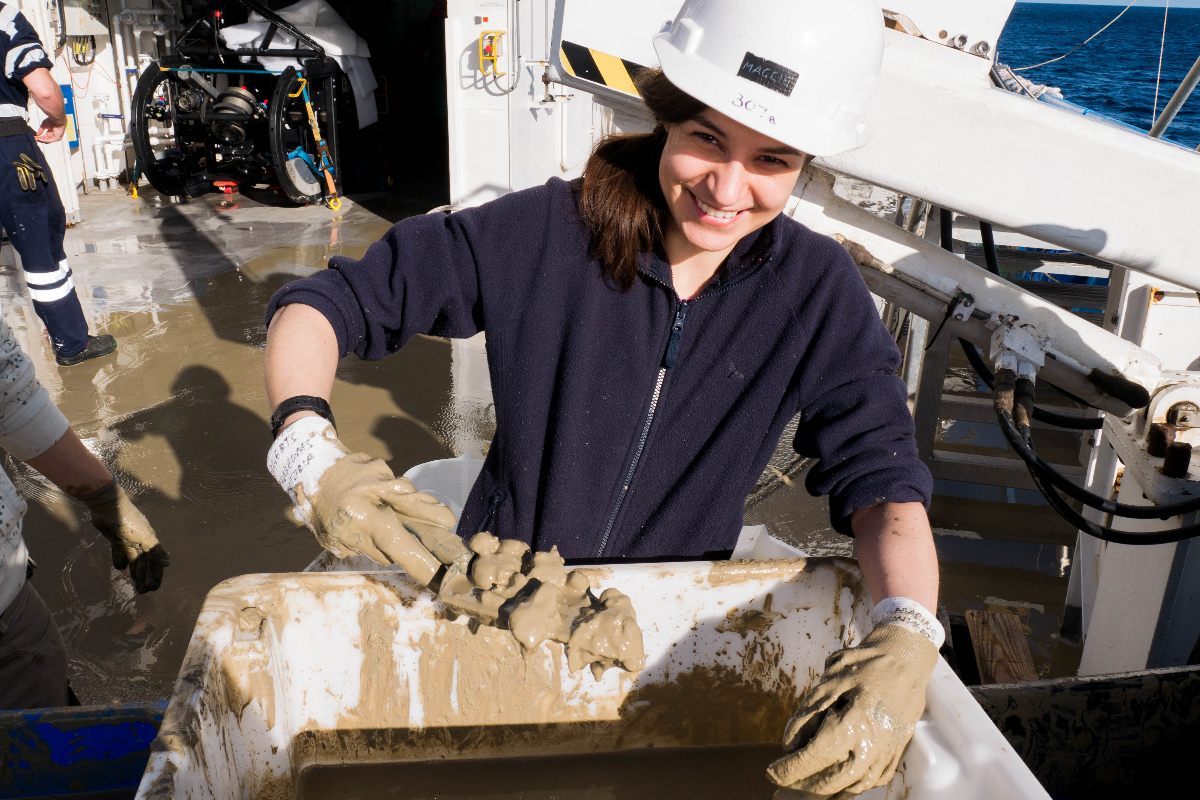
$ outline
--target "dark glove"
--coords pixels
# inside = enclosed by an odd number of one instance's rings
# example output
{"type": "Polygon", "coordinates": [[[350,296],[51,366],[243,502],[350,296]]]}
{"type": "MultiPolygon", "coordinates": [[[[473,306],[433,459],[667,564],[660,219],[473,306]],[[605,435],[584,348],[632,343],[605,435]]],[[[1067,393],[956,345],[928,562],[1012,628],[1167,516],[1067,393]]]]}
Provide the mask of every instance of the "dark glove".
{"type": "Polygon", "coordinates": [[[111,543],[113,567],[119,570],[128,569],[137,593],[155,591],[161,586],[164,568],[170,564],[169,554],[157,538],[147,519],[135,506],[120,485],[114,480],[98,491],[80,498],[91,510],[93,526],[111,543]]]}
{"type": "Polygon", "coordinates": [[[38,179],[48,185],[47,179],[43,169],[39,163],[26,154],[22,153],[17,161],[12,162],[17,172],[19,183],[23,191],[30,192],[36,192],[38,187],[38,179]]]}

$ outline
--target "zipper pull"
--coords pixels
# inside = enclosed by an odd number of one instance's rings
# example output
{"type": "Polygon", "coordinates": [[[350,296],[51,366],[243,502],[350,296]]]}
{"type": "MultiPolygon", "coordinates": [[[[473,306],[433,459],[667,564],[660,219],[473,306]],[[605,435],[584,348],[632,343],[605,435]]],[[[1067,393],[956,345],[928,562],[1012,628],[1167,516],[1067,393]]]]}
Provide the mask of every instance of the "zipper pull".
{"type": "Polygon", "coordinates": [[[502,494],[498,493],[491,497],[486,515],[477,532],[490,532],[490,526],[494,520],[496,513],[497,512],[502,498],[502,494]]]}
{"type": "Polygon", "coordinates": [[[672,327],[666,352],[664,358],[663,366],[667,368],[675,367],[681,334],[688,308],[687,302],[681,302],[677,311],[672,327]]]}

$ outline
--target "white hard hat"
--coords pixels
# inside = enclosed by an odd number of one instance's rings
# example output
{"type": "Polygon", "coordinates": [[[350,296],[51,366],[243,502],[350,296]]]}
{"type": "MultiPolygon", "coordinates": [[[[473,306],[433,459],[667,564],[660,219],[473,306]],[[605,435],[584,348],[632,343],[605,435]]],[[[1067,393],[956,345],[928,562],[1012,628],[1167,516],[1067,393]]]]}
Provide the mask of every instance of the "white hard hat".
{"type": "Polygon", "coordinates": [[[865,144],[866,128],[862,120],[880,70],[884,45],[884,18],[876,0],[686,0],[670,28],[655,37],[654,46],[666,77],[679,89],[712,108],[776,140],[816,156],[830,156],[865,144]]]}

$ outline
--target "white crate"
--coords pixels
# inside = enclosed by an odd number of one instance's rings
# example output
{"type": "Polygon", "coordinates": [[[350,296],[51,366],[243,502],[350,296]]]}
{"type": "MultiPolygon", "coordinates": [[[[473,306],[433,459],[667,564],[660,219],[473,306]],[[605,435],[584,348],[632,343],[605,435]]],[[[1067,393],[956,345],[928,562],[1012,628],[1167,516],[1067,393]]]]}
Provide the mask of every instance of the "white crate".
{"type": "MultiPolygon", "coordinates": [[[[644,632],[648,666],[636,676],[610,669],[599,683],[586,671],[571,675],[560,645],[551,643],[527,658],[507,633],[448,620],[440,603],[405,574],[394,571],[247,575],[221,583],[207,597],[137,797],[227,800],[293,796],[301,770],[315,764],[604,752],[624,748],[772,742],[830,653],[864,635],[872,605],[854,561],[830,558],[748,562],[694,562],[590,568],[593,587],[615,587],[631,596],[644,632]],[[758,612],[754,627],[738,624],[747,611],[758,612]],[[663,702],[671,702],[669,727],[661,724],[663,702]],[[480,652],[478,636],[491,643],[480,652]]],[[[927,710],[893,782],[863,797],[920,799],[1047,798],[1046,794],[946,664],[940,661],[928,692],[927,710]]]]}

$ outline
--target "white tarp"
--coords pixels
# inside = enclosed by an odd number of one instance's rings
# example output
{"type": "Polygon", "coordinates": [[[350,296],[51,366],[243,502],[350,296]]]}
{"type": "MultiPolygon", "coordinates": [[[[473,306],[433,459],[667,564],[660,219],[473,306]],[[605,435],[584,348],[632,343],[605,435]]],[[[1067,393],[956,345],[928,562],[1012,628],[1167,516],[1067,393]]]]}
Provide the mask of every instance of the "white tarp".
{"type": "MultiPolygon", "coordinates": [[[[327,55],[334,58],[347,75],[355,95],[359,129],[377,122],[377,110],[374,94],[377,83],[369,62],[369,47],[324,0],[299,0],[301,1],[275,12],[323,47],[327,55]]],[[[222,28],[221,34],[227,46],[234,48],[259,45],[271,24],[261,16],[251,12],[248,23],[222,28]]],[[[297,58],[266,57],[259,60],[268,71],[281,72],[289,66],[302,67],[297,58]]],[[[279,29],[271,42],[271,48],[289,49],[297,46],[296,40],[279,29]]],[[[248,61],[250,57],[242,56],[243,61],[248,61]]]]}

